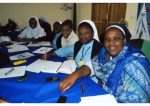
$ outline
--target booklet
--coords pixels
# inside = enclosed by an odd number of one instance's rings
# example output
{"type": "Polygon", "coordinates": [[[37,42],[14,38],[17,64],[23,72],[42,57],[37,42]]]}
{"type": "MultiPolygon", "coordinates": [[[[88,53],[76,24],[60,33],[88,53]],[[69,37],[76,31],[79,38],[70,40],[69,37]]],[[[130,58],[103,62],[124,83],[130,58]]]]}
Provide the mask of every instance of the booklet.
{"type": "Polygon", "coordinates": [[[50,73],[63,73],[70,74],[76,70],[76,65],[74,61],[75,60],[67,60],[63,62],[60,62],[50,61],[38,59],[38,60],[34,62],[27,66],[27,71],[35,72],[37,73],[41,72],[50,73]]]}

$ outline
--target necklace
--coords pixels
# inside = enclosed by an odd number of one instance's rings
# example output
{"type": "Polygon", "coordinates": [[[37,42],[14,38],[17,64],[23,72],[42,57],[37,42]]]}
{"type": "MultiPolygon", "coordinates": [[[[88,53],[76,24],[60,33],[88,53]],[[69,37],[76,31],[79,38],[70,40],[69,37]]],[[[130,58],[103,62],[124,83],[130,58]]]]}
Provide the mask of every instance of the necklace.
{"type": "Polygon", "coordinates": [[[84,48],[83,46],[82,52],[82,56],[79,62],[78,61],[78,66],[82,67],[80,66],[84,65],[84,63],[83,59],[85,55],[86,55],[90,48],[90,46],[85,52],[84,54],[84,48]]]}

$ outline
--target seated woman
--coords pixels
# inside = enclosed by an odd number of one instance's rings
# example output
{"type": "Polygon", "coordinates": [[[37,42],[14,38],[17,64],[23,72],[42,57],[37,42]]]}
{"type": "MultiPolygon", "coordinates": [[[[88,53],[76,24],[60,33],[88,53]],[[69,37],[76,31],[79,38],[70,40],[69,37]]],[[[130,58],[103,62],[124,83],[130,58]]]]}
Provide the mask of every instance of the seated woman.
{"type": "Polygon", "coordinates": [[[9,18],[8,20],[8,24],[7,22],[6,26],[1,26],[0,28],[0,32],[1,34],[6,36],[6,34],[7,36],[9,32],[15,31],[18,27],[18,25],[14,18],[9,18]]]}
{"type": "Polygon", "coordinates": [[[61,40],[61,46],[63,47],[74,44],[75,42],[79,40],[76,34],[74,33],[73,29],[73,25],[71,20],[68,19],[64,21],[61,26],[62,39],[61,40]]]}
{"type": "Polygon", "coordinates": [[[96,34],[94,33],[97,33],[97,29],[96,32],[94,32],[96,27],[94,28],[92,28],[93,25],[91,24],[95,24],[93,22],[89,20],[90,21],[86,22],[82,21],[82,24],[81,22],[78,28],[78,32],[79,42],[78,40],[75,44],[61,48],[56,50],[57,51],[51,52],[50,52],[42,57],[44,59],[46,59],[50,57],[55,56],[66,57],[73,56],[74,59],[78,67],[78,68],[85,64],[86,62],[91,60],[91,58],[93,58],[100,50],[101,48],[101,44],[94,38],[98,38],[96,34]]]}
{"type": "Polygon", "coordinates": [[[18,27],[18,25],[14,18],[10,18],[9,17],[8,22],[6,25],[6,29],[9,31],[15,31],[18,27]]]}
{"type": "Polygon", "coordinates": [[[59,21],[55,21],[57,22],[54,22],[53,27],[53,32],[54,38],[52,42],[52,45],[54,49],[58,49],[61,48],[61,41],[62,35],[60,31],[61,29],[61,24],[63,24],[59,21]]]}
{"type": "Polygon", "coordinates": [[[42,29],[37,18],[36,17],[32,17],[30,18],[28,24],[29,22],[29,26],[25,29],[23,31],[19,36],[18,34],[18,41],[37,41],[37,39],[41,37],[46,36],[46,32],[45,34],[43,27],[42,29]]]}
{"type": "Polygon", "coordinates": [[[118,102],[134,102],[138,103],[143,102],[150,102],[150,64],[148,60],[141,51],[138,50],[130,46],[128,42],[131,36],[130,32],[128,30],[124,25],[120,24],[116,24],[109,26],[106,30],[104,42],[105,49],[103,47],[99,54],[92,59],[92,67],[87,65],[84,66],[84,69],[80,70],[82,72],[76,74],[76,73],[63,81],[59,84],[60,90],[64,91],[68,89],[74,84],[76,80],[83,76],[89,76],[93,69],[98,79],[100,84],[106,91],[114,96],[118,102]]]}
{"type": "Polygon", "coordinates": [[[37,40],[40,41],[48,41],[52,42],[53,38],[52,30],[51,29],[51,25],[50,25],[45,17],[39,17],[39,21],[40,25],[44,30],[46,34],[46,36],[38,38],[37,40]]]}

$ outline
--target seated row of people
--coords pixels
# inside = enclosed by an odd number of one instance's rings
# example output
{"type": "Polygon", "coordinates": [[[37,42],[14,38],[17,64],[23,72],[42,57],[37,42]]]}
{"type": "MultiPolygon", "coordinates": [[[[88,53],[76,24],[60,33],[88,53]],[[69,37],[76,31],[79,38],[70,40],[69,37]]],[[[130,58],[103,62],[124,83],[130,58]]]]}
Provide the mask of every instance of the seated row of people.
{"type": "Polygon", "coordinates": [[[95,77],[98,81],[98,84],[109,93],[113,95],[116,98],[117,102],[133,102],[137,103],[144,102],[150,102],[150,65],[149,61],[142,52],[136,49],[129,44],[129,41],[131,37],[131,35],[128,29],[122,24],[115,24],[108,26],[108,27],[105,32],[104,39],[104,45],[103,45],[98,41],[100,40],[96,40],[97,36],[95,35],[96,31],[92,26],[92,24],[91,24],[86,21],[83,21],[79,24],[78,29],[78,33],[79,41],[78,41],[74,44],[67,46],[48,53],[49,54],[43,55],[42,59],[46,59],[53,56],[58,56],[65,57],[72,56],[76,63],[78,67],[76,71],[69,75],[61,82],[60,81],[59,87],[62,92],[64,92],[73,86],[76,81],[80,78],[86,76],[91,76],[95,75],[95,77]]]}
{"type": "MultiPolygon", "coordinates": [[[[46,59],[53,56],[68,57],[73,57],[77,66],[77,70],[64,79],[59,85],[60,91],[64,92],[73,86],[74,83],[80,78],[86,76],[95,76],[96,79],[101,87],[114,96],[118,102],[150,102],[150,64],[148,60],[141,51],[134,48],[128,43],[131,37],[131,35],[129,31],[124,25],[120,24],[115,24],[108,26],[105,32],[104,39],[104,45],[100,43],[98,37],[97,30],[94,23],[89,20],[85,20],[81,21],[78,27],[78,36],[74,33],[71,20],[67,20],[62,23],[58,22],[55,23],[56,27],[54,32],[56,36],[54,38],[53,43],[52,43],[57,50],[49,52],[49,53],[42,56],[42,59],[46,59]],[[60,46],[57,46],[57,38],[62,37],[59,39],[61,42],[61,49],[60,46]]],[[[44,29],[41,28],[38,21],[35,17],[31,17],[29,21],[29,26],[18,36],[18,40],[36,41],[38,39],[47,35],[44,33],[44,29]]]]}
{"type": "MultiPolygon", "coordinates": [[[[73,25],[71,20],[67,20],[62,23],[63,22],[55,22],[53,26],[53,30],[52,32],[50,24],[47,22],[46,18],[42,17],[41,16],[38,20],[36,17],[31,17],[28,22],[28,24],[27,28],[26,28],[18,35],[17,39],[14,40],[21,41],[33,41],[35,43],[41,41],[50,41],[50,43],[52,43],[54,48],[56,49],[61,47],[65,47],[63,46],[74,43],[78,40],[78,38],[72,29],[73,29],[72,27],[73,25]],[[69,39],[66,39],[66,37],[69,37],[69,39]],[[61,36],[64,35],[63,37],[61,36]]],[[[5,35],[2,36],[6,36],[11,39],[12,38],[8,35],[3,34],[5,35]]],[[[5,41],[8,42],[8,41],[9,40],[5,41]]],[[[2,40],[1,44],[3,42],[2,40]]],[[[11,41],[10,39],[9,41],[11,41]]]]}

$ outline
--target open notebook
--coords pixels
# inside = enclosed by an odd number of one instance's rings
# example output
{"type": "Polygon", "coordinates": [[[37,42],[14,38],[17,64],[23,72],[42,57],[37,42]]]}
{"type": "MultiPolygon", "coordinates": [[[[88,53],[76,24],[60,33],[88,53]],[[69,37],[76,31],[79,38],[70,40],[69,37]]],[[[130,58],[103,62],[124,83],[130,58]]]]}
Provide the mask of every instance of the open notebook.
{"type": "Polygon", "coordinates": [[[26,66],[17,66],[19,67],[15,67],[1,68],[0,71],[0,78],[7,78],[14,77],[23,76],[25,74],[26,66]]]}
{"type": "Polygon", "coordinates": [[[49,61],[38,59],[38,60],[34,62],[27,66],[27,71],[35,72],[37,73],[41,72],[52,73],[63,73],[70,74],[75,71],[76,67],[76,65],[74,61],[75,60],[67,60],[63,62],[59,62],[49,61]]]}

